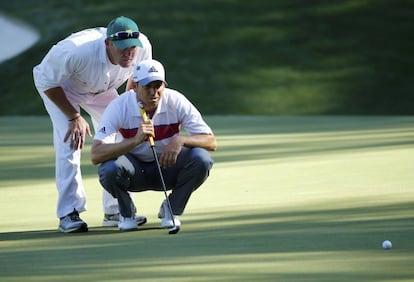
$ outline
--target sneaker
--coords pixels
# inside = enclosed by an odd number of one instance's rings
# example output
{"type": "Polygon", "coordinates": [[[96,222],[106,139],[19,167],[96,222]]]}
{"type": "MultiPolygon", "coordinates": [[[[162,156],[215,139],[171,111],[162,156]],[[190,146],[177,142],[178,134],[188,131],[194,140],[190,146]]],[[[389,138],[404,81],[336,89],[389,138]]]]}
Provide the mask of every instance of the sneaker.
{"type": "Polygon", "coordinates": [[[120,215],[120,220],[118,224],[120,231],[133,231],[138,229],[138,225],[136,220],[134,217],[130,218],[125,218],[121,216],[120,215]]]}
{"type": "Polygon", "coordinates": [[[158,213],[158,218],[162,219],[161,220],[161,226],[164,228],[170,228],[174,226],[174,222],[176,227],[180,227],[181,225],[181,223],[178,216],[176,215],[174,215],[174,221],[172,220],[172,216],[170,212],[168,206],[168,204],[165,199],[162,204],[158,213]]]}
{"type": "MultiPolygon", "coordinates": [[[[120,215],[119,213],[117,214],[105,214],[104,217],[102,225],[104,227],[117,227],[119,223],[120,219],[120,215]]],[[[145,216],[135,215],[135,219],[137,223],[137,225],[141,226],[147,222],[147,218],[145,216]]]]}
{"type": "Polygon", "coordinates": [[[80,220],[79,214],[75,209],[73,212],[69,214],[64,217],[60,218],[60,222],[58,230],[61,232],[66,233],[83,232],[87,232],[88,230],[87,224],[81,219],[80,220]]]}

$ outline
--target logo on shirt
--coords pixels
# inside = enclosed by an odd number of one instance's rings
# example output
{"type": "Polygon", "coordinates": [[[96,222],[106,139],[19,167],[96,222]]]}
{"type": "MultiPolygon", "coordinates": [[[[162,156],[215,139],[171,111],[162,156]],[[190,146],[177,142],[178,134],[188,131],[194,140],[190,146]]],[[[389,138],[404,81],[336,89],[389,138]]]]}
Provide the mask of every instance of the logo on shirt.
{"type": "Polygon", "coordinates": [[[106,130],[105,126],[103,127],[98,131],[104,134],[106,134],[106,130]]]}

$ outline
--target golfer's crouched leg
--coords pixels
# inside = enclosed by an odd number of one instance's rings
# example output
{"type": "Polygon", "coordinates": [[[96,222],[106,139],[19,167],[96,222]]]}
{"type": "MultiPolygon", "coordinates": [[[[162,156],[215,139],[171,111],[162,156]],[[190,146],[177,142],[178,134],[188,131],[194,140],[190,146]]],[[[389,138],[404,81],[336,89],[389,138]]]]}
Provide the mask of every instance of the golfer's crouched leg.
{"type": "Polygon", "coordinates": [[[184,162],[184,164],[178,175],[176,185],[173,189],[170,199],[173,207],[173,211],[175,215],[182,215],[189,199],[192,193],[204,183],[208,177],[213,164],[213,159],[207,150],[200,148],[185,148],[178,160],[178,162],[184,162]]]}
{"type": "Polygon", "coordinates": [[[193,175],[194,180],[193,181],[194,188],[193,191],[197,189],[201,185],[205,182],[208,177],[214,162],[210,154],[207,150],[200,148],[193,148],[189,151],[191,151],[189,162],[186,166],[187,172],[189,175],[193,175]]]}
{"type": "Polygon", "coordinates": [[[135,213],[136,209],[132,200],[128,192],[128,188],[130,187],[130,180],[133,176],[135,172],[135,168],[126,156],[121,156],[116,159],[108,160],[100,165],[98,171],[100,182],[104,189],[109,192],[112,196],[118,200],[121,217],[119,226],[122,231],[122,221],[131,221],[128,225],[128,229],[135,229],[138,227],[132,222],[135,222],[135,213]],[[134,226],[129,226],[133,224],[134,226]]]}

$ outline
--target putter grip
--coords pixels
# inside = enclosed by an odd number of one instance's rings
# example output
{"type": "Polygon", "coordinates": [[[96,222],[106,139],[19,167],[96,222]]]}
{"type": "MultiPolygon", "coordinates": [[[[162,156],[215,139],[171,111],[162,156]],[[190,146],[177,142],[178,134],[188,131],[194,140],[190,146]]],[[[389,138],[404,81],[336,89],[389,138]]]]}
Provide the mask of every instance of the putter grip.
{"type": "MultiPolygon", "coordinates": [[[[143,121],[146,122],[148,118],[147,119],[147,115],[144,109],[145,108],[140,108],[140,110],[142,117],[143,121]]],[[[155,145],[154,140],[152,136],[149,136],[148,139],[151,146],[154,147],[155,145]]]]}

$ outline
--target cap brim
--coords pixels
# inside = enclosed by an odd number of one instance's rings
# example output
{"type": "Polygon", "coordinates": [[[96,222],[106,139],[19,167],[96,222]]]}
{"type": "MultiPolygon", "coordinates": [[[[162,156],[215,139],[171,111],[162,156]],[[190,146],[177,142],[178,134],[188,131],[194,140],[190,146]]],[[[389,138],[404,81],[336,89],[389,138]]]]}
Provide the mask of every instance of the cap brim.
{"type": "Polygon", "coordinates": [[[142,47],[144,47],[143,46],[140,40],[136,38],[128,38],[130,39],[116,40],[112,40],[112,41],[117,48],[121,50],[135,46],[142,47]]]}
{"type": "Polygon", "coordinates": [[[143,79],[137,82],[141,85],[144,86],[145,86],[154,81],[162,81],[166,83],[162,77],[158,76],[150,76],[152,77],[148,77],[143,79]]]}

